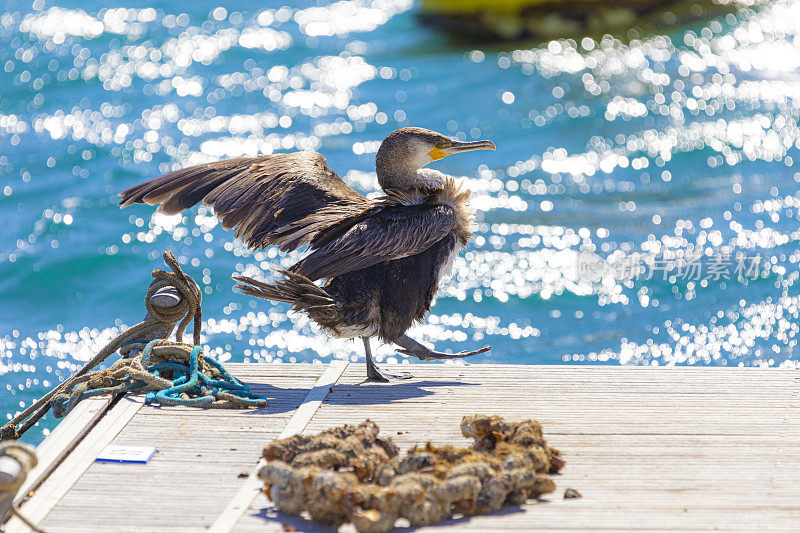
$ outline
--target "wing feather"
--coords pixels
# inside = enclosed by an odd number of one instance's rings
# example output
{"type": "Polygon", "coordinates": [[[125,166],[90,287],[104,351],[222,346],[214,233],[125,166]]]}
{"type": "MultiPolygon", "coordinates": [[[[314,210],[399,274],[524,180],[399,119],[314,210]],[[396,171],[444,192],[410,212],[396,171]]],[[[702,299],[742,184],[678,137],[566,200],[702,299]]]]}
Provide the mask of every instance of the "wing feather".
{"type": "Polygon", "coordinates": [[[369,216],[354,224],[341,235],[331,240],[294,265],[291,270],[313,280],[333,277],[365,268],[382,262],[415,255],[425,250],[449,234],[456,222],[456,214],[451,206],[443,204],[393,205],[377,209],[369,216]]]}
{"type": "Polygon", "coordinates": [[[175,171],[122,192],[120,204],[124,208],[134,203],[161,204],[158,211],[170,214],[179,213],[201,202],[213,208],[225,229],[236,228],[236,234],[254,249],[276,244],[284,251],[292,250],[310,242],[322,232],[350,217],[356,217],[374,204],[344,183],[328,166],[323,155],[313,152],[296,152],[283,154],[239,158],[200,165],[175,171]]]}

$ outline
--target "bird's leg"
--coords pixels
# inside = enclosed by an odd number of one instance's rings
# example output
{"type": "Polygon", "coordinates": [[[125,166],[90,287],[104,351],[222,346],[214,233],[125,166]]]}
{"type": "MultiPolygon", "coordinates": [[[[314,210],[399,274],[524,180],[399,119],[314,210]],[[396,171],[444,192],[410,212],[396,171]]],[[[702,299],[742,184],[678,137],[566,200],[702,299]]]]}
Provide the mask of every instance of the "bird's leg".
{"type": "Polygon", "coordinates": [[[469,357],[475,355],[491,350],[491,346],[487,346],[477,350],[456,352],[452,354],[445,353],[432,350],[404,334],[393,342],[403,349],[397,351],[401,353],[419,358],[421,360],[448,359],[453,359],[469,357]]]}
{"type": "Polygon", "coordinates": [[[366,358],[367,372],[368,379],[382,382],[386,382],[403,379],[410,379],[412,375],[406,372],[392,373],[378,368],[373,361],[372,356],[370,342],[370,337],[362,337],[364,345],[366,358]]]}

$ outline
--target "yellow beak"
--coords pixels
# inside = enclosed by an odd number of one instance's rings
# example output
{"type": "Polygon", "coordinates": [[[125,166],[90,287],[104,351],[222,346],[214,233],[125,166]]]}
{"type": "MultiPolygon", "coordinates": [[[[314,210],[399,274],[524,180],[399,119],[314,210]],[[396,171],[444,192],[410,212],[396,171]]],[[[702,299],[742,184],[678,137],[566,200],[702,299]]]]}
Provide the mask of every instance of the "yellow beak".
{"type": "Polygon", "coordinates": [[[469,151],[485,149],[493,150],[497,149],[494,143],[488,140],[479,140],[481,141],[467,142],[453,141],[451,146],[443,149],[435,148],[428,153],[428,154],[434,161],[439,160],[449,155],[469,151]]]}

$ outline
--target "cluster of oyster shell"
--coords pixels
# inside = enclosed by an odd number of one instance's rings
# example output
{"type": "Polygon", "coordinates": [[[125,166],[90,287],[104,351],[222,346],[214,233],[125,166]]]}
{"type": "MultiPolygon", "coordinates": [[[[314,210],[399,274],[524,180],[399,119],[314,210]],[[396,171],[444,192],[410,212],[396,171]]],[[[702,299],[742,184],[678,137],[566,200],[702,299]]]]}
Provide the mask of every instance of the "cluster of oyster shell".
{"type": "Polygon", "coordinates": [[[379,533],[391,530],[399,518],[406,518],[412,526],[431,525],[450,518],[455,512],[464,515],[487,514],[507,504],[519,504],[555,490],[555,482],[546,474],[558,472],[565,464],[559,452],[547,446],[539,423],[535,421],[508,422],[497,416],[474,415],[462,418],[461,429],[464,436],[475,439],[471,448],[432,445],[416,446],[402,456],[391,439],[379,437],[379,427],[369,419],[356,426],[350,425],[332,428],[313,436],[299,435],[274,441],[263,450],[265,464],[257,474],[265,485],[265,492],[279,510],[299,516],[306,512],[314,521],[333,526],[351,522],[361,533],[379,533]]]}

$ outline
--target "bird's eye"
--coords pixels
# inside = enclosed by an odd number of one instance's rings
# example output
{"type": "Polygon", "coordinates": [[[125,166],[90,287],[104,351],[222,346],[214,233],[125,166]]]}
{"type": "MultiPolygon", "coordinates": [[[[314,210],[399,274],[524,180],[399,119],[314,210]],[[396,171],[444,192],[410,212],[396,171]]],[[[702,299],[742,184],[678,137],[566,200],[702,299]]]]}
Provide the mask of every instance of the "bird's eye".
{"type": "Polygon", "coordinates": [[[435,147],[440,149],[445,147],[445,142],[442,140],[437,140],[433,143],[435,147]]]}

